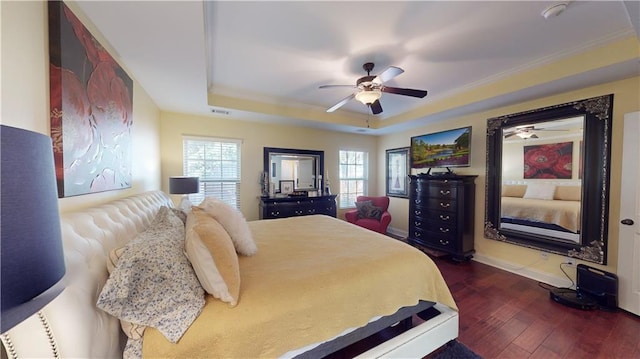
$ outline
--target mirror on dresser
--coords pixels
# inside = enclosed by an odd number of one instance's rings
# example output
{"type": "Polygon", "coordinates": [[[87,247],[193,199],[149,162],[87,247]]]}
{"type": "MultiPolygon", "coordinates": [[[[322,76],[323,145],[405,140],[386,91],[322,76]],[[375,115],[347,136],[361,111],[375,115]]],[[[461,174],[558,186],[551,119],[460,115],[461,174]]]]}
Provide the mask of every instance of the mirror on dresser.
{"type": "Polygon", "coordinates": [[[293,181],[295,191],[320,190],[319,177],[324,171],[324,151],[320,151],[295,149],[264,147],[264,171],[268,178],[268,182],[273,186],[276,193],[280,193],[282,189],[280,185],[289,181],[293,181]]]}
{"type": "Polygon", "coordinates": [[[260,197],[259,214],[260,219],[272,219],[298,216],[319,215],[337,216],[336,195],[332,195],[322,192],[323,185],[321,176],[324,171],[324,151],[294,149],[264,147],[264,171],[263,184],[269,189],[260,197]]]}
{"type": "Polygon", "coordinates": [[[487,165],[485,219],[485,237],[606,265],[607,247],[610,150],[613,94],[487,119],[487,165]]]}

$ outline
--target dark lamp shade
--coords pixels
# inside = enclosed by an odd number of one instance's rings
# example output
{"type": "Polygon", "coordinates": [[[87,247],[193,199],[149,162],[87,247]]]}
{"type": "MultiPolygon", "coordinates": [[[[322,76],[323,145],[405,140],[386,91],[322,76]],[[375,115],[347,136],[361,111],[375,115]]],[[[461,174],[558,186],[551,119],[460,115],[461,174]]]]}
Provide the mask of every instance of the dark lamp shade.
{"type": "Polygon", "coordinates": [[[194,177],[177,176],[169,178],[169,194],[190,194],[199,192],[199,177],[194,177]]]}
{"type": "Polygon", "coordinates": [[[0,203],[1,271],[1,334],[5,332],[40,310],[62,291],[65,266],[61,236],[60,222],[54,164],[51,138],[45,135],[0,124],[0,182],[1,192],[0,203]]]}

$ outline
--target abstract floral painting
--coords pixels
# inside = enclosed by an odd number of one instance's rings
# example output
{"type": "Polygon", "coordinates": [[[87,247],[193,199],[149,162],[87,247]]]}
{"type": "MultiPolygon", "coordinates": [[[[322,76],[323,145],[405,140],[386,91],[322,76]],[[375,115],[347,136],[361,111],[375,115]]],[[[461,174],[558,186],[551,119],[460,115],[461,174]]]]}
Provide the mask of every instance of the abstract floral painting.
{"type": "Polygon", "coordinates": [[[133,103],[133,81],[62,1],[49,1],[48,5],[50,66],[50,120],[59,197],[65,197],[131,187],[132,173],[131,135],[133,103]]]}
{"type": "Polygon", "coordinates": [[[560,143],[540,145],[524,146],[524,179],[572,179],[572,168],[573,146],[573,142],[564,142],[560,143]]]}

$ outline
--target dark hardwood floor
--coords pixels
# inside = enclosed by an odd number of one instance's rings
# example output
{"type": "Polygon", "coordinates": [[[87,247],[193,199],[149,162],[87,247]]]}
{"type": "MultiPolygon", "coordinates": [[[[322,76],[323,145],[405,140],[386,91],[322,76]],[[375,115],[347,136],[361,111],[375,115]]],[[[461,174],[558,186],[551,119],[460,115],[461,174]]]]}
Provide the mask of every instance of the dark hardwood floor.
{"type": "MultiPolygon", "coordinates": [[[[457,263],[445,258],[431,257],[440,270],[454,297],[459,308],[459,341],[485,359],[498,358],[511,358],[515,359],[536,358],[544,359],[563,358],[589,359],[608,358],[623,359],[640,358],[640,318],[624,311],[608,312],[600,310],[583,311],[559,304],[550,299],[549,292],[533,280],[473,261],[457,263]]],[[[399,333],[398,328],[390,328],[327,357],[331,359],[343,359],[352,357],[399,333]]],[[[425,358],[431,359],[438,355],[440,351],[436,351],[425,358]]],[[[423,321],[414,315],[413,320],[414,325],[423,321]]]]}
{"type": "Polygon", "coordinates": [[[484,358],[640,358],[640,318],[624,311],[608,312],[600,310],[585,311],[561,305],[550,299],[548,291],[540,287],[536,281],[476,262],[454,263],[445,258],[433,258],[447,282],[460,310],[460,324],[459,341],[484,358]]]}

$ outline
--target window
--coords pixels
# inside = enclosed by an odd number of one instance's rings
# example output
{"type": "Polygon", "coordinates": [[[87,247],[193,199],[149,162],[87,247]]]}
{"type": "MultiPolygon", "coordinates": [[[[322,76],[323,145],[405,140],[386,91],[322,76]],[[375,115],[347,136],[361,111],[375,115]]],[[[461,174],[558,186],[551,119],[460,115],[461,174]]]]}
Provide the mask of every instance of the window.
{"type": "Polygon", "coordinates": [[[368,167],[367,169],[368,156],[366,152],[356,151],[347,151],[341,150],[339,154],[340,159],[339,170],[340,187],[339,208],[346,208],[353,207],[356,200],[357,196],[366,195],[367,191],[367,177],[368,167]]]}
{"type": "Polygon", "coordinates": [[[183,141],[183,172],[185,176],[198,176],[200,185],[199,193],[189,195],[190,201],[195,204],[199,203],[206,197],[215,197],[239,209],[240,197],[240,178],[241,140],[184,136],[183,141]]]}

